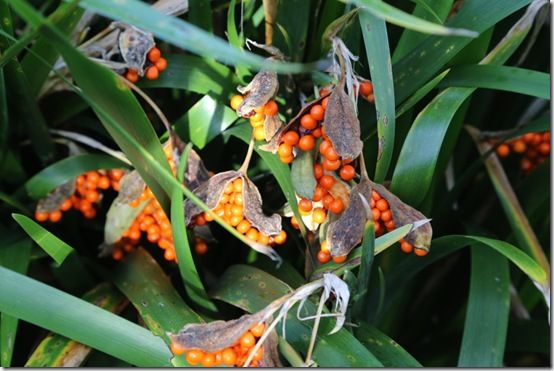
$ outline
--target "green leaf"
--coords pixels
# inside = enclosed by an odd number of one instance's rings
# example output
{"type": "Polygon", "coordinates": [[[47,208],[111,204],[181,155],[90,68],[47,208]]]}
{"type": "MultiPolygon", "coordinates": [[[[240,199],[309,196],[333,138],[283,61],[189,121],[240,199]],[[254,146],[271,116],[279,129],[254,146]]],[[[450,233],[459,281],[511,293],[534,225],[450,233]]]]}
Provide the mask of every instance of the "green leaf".
{"type": "MultiPolygon", "coordinates": [[[[228,268],[219,281],[220,283],[213,290],[212,297],[234,305],[251,313],[261,310],[274,300],[290,292],[290,287],[281,281],[263,271],[253,267],[244,265],[235,265],[228,268]]],[[[344,328],[332,335],[325,334],[334,327],[334,320],[322,317],[319,331],[318,339],[315,344],[313,355],[313,360],[321,367],[377,367],[382,365],[353,335],[344,328]]],[[[296,307],[293,308],[286,317],[286,339],[298,352],[305,352],[311,332],[311,326],[306,322],[299,321],[296,317],[296,307]]],[[[303,316],[315,313],[316,305],[309,300],[305,303],[303,316]]],[[[282,325],[277,325],[276,330],[281,334],[282,325]]]]}
{"type": "Polygon", "coordinates": [[[182,116],[174,124],[176,131],[183,140],[187,141],[189,140],[201,149],[213,139],[233,124],[237,119],[237,113],[227,106],[219,102],[207,94],[196,103],[182,116]]]}
{"type": "Polygon", "coordinates": [[[420,363],[397,343],[392,339],[368,323],[362,322],[354,329],[354,333],[357,339],[363,344],[382,362],[384,367],[405,368],[421,367],[420,363]]]}
{"type": "MultiPolygon", "coordinates": [[[[184,204],[182,192],[176,187],[173,192],[171,198],[171,219],[174,244],[178,262],[179,270],[187,293],[194,303],[208,311],[213,313],[217,312],[217,307],[210,301],[196,268],[187,235],[184,211],[184,204]]],[[[183,183],[183,180],[190,149],[192,145],[189,143],[185,149],[180,159],[177,172],[179,181],[183,183]]]]}
{"type": "Polygon", "coordinates": [[[186,324],[203,322],[202,318],[197,315],[181,298],[172,286],[170,280],[152,257],[144,249],[140,248],[127,257],[119,264],[114,272],[113,280],[118,289],[123,292],[135,307],[150,330],[153,334],[162,338],[166,343],[171,344],[166,332],[176,333],[186,324]]]}
{"type": "Polygon", "coordinates": [[[232,65],[243,65],[258,69],[270,69],[282,72],[298,73],[310,70],[312,66],[293,63],[286,63],[275,61],[267,61],[262,57],[243,51],[231,46],[223,40],[187,22],[175,17],[171,17],[154,10],[144,3],[136,0],[124,0],[109,4],[102,0],[83,0],[79,4],[87,9],[110,18],[131,24],[144,30],[149,31],[159,38],[191,52],[217,60],[232,65]]]}
{"type": "Polygon", "coordinates": [[[546,99],[550,99],[550,75],[546,73],[515,67],[483,65],[466,65],[453,68],[441,82],[438,87],[447,87],[451,86],[460,87],[471,87],[501,90],[533,96],[546,99]]]}
{"type": "MultiPolygon", "coordinates": [[[[25,367],[79,367],[85,360],[91,351],[90,347],[82,344],[58,334],[50,333],[37,346],[25,364],[25,367]]],[[[122,294],[109,284],[104,283],[97,286],[93,289],[85,294],[82,299],[99,307],[114,313],[118,313],[127,305],[127,301],[122,294]]]]}
{"type": "Polygon", "coordinates": [[[369,304],[368,295],[368,289],[370,282],[370,277],[372,265],[374,258],[375,246],[374,223],[372,219],[366,223],[361,248],[360,267],[357,279],[358,279],[358,283],[354,297],[353,316],[361,321],[364,317],[365,319],[367,305],[369,304]]]}
{"type": "Polygon", "coordinates": [[[4,268],[0,267],[0,312],[16,317],[94,348],[139,367],[161,367],[168,366],[171,354],[168,348],[161,339],[155,336],[149,331],[127,320],[87,302],[45,284],[4,268]]]}
{"type": "Polygon", "coordinates": [[[19,214],[12,214],[12,216],[15,220],[36,243],[50,256],[54,259],[58,265],[61,265],[67,256],[75,250],[71,247],[44,228],[26,216],[19,214]]]}
{"type": "Polygon", "coordinates": [[[387,32],[385,21],[368,10],[362,9],[359,14],[360,22],[366,50],[371,77],[374,89],[375,101],[375,107],[377,114],[378,149],[376,169],[374,180],[380,183],[384,180],[387,175],[393,152],[395,129],[395,102],[393,80],[387,32]]]}
{"type": "Polygon", "coordinates": [[[313,171],[313,158],[314,154],[313,151],[301,151],[299,155],[296,157],[291,166],[291,178],[294,189],[299,196],[311,200],[313,196],[317,183],[313,171]]]}
{"type": "MultiPolygon", "coordinates": [[[[26,273],[30,259],[30,253],[32,245],[30,238],[18,238],[14,241],[1,241],[3,246],[0,246],[0,266],[10,269],[18,273],[26,273]]],[[[0,367],[10,367],[14,348],[18,324],[18,318],[4,313],[0,313],[0,367]]]]}
{"type": "MultiPolygon", "coordinates": [[[[472,40],[468,38],[429,36],[403,58],[393,65],[393,72],[397,105],[401,103],[434,76],[450,60],[472,40]]],[[[508,2],[501,0],[473,0],[465,3],[458,12],[446,25],[453,27],[463,27],[481,33],[524,6],[529,4],[532,0],[516,0],[508,2]]]]}
{"type": "Polygon", "coordinates": [[[458,363],[458,367],[502,367],[506,340],[510,302],[509,284],[510,282],[507,258],[481,246],[473,246],[471,250],[471,276],[470,289],[462,342],[458,363]]]}
{"type": "Polygon", "coordinates": [[[140,88],[169,88],[182,89],[204,95],[209,94],[222,99],[227,99],[227,95],[234,90],[234,76],[231,70],[226,66],[212,60],[191,55],[169,55],[165,57],[168,63],[167,69],[155,80],[142,79],[138,85],[140,88]]]}
{"type": "Polygon", "coordinates": [[[81,154],[73,156],[67,157],[43,169],[32,177],[25,183],[24,187],[27,192],[28,196],[35,200],[43,198],[51,191],[62,184],[80,175],[92,170],[102,169],[106,170],[109,169],[124,168],[128,166],[116,158],[107,155],[99,154],[81,154]]]}
{"type": "Polygon", "coordinates": [[[380,0],[349,0],[349,2],[356,4],[369,12],[375,16],[398,26],[424,33],[447,36],[477,37],[479,33],[468,29],[446,27],[439,24],[433,23],[404,12],[380,0]]]}

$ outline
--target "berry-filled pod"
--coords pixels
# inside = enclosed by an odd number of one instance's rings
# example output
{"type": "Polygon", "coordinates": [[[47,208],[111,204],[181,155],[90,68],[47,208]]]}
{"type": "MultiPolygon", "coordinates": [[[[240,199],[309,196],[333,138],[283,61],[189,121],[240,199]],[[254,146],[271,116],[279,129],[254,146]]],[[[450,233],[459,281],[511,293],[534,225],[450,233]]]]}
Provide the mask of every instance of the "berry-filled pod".
{"type": "Polygon", "coordinates": [[[338,263],[344,261],[352,249],[361,243],[366,222],[371,218],[375,224],[375,233],[378,237],[386,231],[390,231],[407,224],[417,225],[399,242],[401,250],[406,253],[413,253],[418,256],[425,256],[429,251],[432,235],[432,228],[430,223],[421,212],[404,203],[384,186],[373,182],[366,178],[362,178],[359,184],[353,187],[350,193],[350,203],[344,212],[336,221],[330,222],[327,229],[326,238],[321,244],[320,251],[317,256],[318,260],[324,264],[332,259],[338,263]]]}
{"type": "MultiPolygon", "coordinates": [[[[512,153],[522,155],[520,162],[521,169],[524,173],[528,173],[533,170],[536,166],[543,162],[550,156],[551,146],[550,142],[551,138],[550,131],[545,131],[543,132],[531,132],[505,142],[500,144],[496,148],[496,152],[499,157],[504,158],[508,157],[512,153]]],[[[495,144],[499,141],[496,139],[489,139],[490,144],[495,144]]]]}
{"type": "Polygon", "coordinates": [[[176,334],[169,336],[172,342],[170,348],[174,356],[184,356],[187,362],[192,366],[211,367],[219,367],[226,366],[242,367],[246,365],[246,361],[250,358],[249,367],[281,367],[277,349],[277,333],[273,330],[267,333],[268,325],[264,320],[265,310],[254,314],[246,314],[237,319],[228,321],[216,321],[204,324],[188,324],[176,334]],[[256,348],[257,343],[261,341],[262,337],[265,337],[262,344],[256,348]]]}
{"type": "Polygon", "coordinates": [[[124,170],[118,169],[111,170],[93,170],[83,174],[59,186],[51,192],[44,198],[38,201],[34,217],[36,221],[43,222],[48,221],[54,223],[60,221],[64,212],[75,209],[82,213],[85,218],[90,219],[94,218],[97,213],[97,206],[103,197],[102,192],[111,188],[116,191],[119,191],[120,185],[120,180],[124,174],[124,170]]]}
{"type": "MultiPolygon", "coordinates": [[[[229,225],[255,243],[250,246],[258,251],[271,257],[276,254],[270,246],[285,244],[287,236],[281,225],[281,218],[277,213],[270,216],[265,215],[262,210],[262,198],[256,186],[241,171],[226,171],[215,175],[193,190],[194,194],[229,225]]],[[[201,226],[214,220],[212,216],[201,209],[187,198],[185,202],[185,209],[186,223],[188,227],[201,226]]]]}
{"type": "Polygon", "coordinates": [[[163,58],[160,49],[155,46],[153,46],[147,53],[143,64],[140,70],[131,67],[127,68],[124,77],[129,81],[133,83],[137,83],[143,75],[147,80],[156,80],[159,76],[168,66],[167,59],[163,58]]]}
{"type": "MultiPolygon", "coordinates": [[[[252,127],[254,139],[257,141],[269,141],[283,125],[283,123],[278,115],[279,106],[272,98],[263,105],[254,109],[252,113],[248,116],[242,116],[245,118],[249,118],[249,122],[252,127]]],[[[241,95],[234,95],[230,101],[230,105],[234,110],[238,110],[245,98],[241,95]]]]}

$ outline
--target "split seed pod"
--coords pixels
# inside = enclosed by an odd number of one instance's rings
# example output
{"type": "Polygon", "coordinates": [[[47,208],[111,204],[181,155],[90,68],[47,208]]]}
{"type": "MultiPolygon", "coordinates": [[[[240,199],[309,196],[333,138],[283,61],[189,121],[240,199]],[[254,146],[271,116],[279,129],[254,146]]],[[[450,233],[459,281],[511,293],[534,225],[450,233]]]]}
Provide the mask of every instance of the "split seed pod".
{"type": "Polygon", "coordinates": [[[74,194],[76,186],[75,185],[75,179],[72,179],[59,186],[52,191],[45,197],[37,202],[36,212],[43,212],[50,213],[60,209],[62,203],[72,195],[74,194]]]}
{"type": "Polygon", "coordinates": [[[273,71],[262,70],[256,74],[250,83],[244,87],[238,87],[237,89],[241,94],[245,95],[243,102],[237,107],[237,114],[243,117],[249,117],[254,114],[254,110],[263,106],[276,95],[279,87],[277,73],[273,71]]]}
{"type": "Polygon", "coordinates": [[[152,33],[143,31],[136,27],[124,24],[124,31],[119,34],[118,43],[121,55],[127,66],[127,67],[137,71],[137,72],[141,77],[144,73],[144,67],[149,50],[155,46],[154,38],[152,33]]]}

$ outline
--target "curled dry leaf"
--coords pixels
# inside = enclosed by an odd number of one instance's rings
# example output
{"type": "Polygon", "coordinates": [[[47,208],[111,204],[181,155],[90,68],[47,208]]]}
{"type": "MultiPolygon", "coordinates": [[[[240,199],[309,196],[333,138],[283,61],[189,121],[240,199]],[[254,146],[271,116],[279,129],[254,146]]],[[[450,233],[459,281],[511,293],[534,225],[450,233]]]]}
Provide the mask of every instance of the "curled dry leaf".
{"type": "MultiPolygon", "coordinates": [[[[238,171],[226,171],[215,175],[200,185],[193,191],[197,197],[201,200],[211,209],[215,209],[220,202],[226,186],[236,179],[241,178],[243,181],[243,199],[244,217],[250,222],[253,227],[270,236],[278,235],[281,230],[281,218],[277,213],[267,217],[262,211],[262,198],[256,186],[242,173],[238,171]]],[[[190,225],[195,217],[204,211],[188,199],[185,204],[186,225],[190,225]]]]}
{"type": "Polygon", "coordinates": [[[353,160],[359,156],[362,150],[363,144],[360,138],[360,126],[353,103],[344,90],[344,79],[331,93],[325,112],[324,123],[325,133],[333,145],[338,155],[345,159],[349,159],[353,160]]]}
{"type": "Polygon", "coordinates": [[[72,195],[74,194],[75,190],[75,179],[72,179],[59,186],[52,191],[45,197],[38,201],[36,211],[39,212],[45,212],[50,213],[60,209],[62,203],[72,195]]]}
{"type": "Polygon", "coordinates": [[[237,89],[240,93],[245,95],[243,102],[237,107],[237,114],[243,117],[249,117],[255,113],[254,110],[264,106],[270,99],[274,97],[278,90],[279,85],[276,72],[263,70],[256,74],[251,82],[245,87],[238,87],[237,89]]]}
{"type": "Polygon", "coordinates": [[[384,186],[370,181],[374,190],[378,192],[381,196],[386,199],[389,204],[391,212],[397,228],[407,224],[414,224],[414,228],[408,233],[404,239],[414,246],[415,249],[420,249],[428,252],[430,247],[432,236],[432,226],[426,217],[422,213],[410,206],[404,203],[384,186]],[[424,223],[419,223],[422,221],[428,221],[424,223]]]}
{"type": "Polygon", "coordinates": [[[362,241],[366,221],[372,216],[366,201],[365,205],[362,200],[369,200],[371,197],[371,192],[372,188],[370,182],[366,179],[362,179],[359,184],[353,187],[350,193],[350,201],[349,205],[342,214],[339,219],[330,223],[327,230],[327,240],[331,256],[341,256],[346,255],[356,246],[362,241]]]}
{"type": "Polygon", "coordinates": [[[301,117],[307,113],[314,105],[321,104],[321,101],[329,95],[329,93],[326,93],[315,100],[303,106],[296,116],[289,121],[286,125],[281,127],[274,135],[268,143],[259,147],[259,149],[269,152],[276,153],[279,145],[282,141],[282,137],[289,131],[293,130],[297,131],[299,129],[300,121],[301,117]]]}

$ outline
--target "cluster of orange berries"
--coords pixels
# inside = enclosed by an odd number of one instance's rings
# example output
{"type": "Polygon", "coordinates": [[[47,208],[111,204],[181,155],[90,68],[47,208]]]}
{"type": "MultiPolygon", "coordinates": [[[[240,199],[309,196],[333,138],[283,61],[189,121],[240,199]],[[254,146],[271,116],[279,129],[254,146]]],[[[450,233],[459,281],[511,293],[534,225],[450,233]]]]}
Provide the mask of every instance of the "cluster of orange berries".
{"type": "MultiPolygon", "coordinates": [[[[253,115],[249,116],[250,123],[253,129],[253,135],[256,141],[261,141],[266,139],[265,134],[264,125],[266,116],[274,116],[278,114],[278,105],[274,100],[270,100],[263,106],[255,109],[253,115]]],[[[244,97],[241,95],[234,95],[230,101],[230,105],[233,110],[237,110],[240,105],[244,100],[244,97]]]]}
{"type": "Polygon", "coordinates": [[[76,186],[74,194],[64,200],[60,205],[59,209],[51,212],[36,211],[34,216],[37,221],[42,222],[49,221],[53,223],[58,222],[62,217],[64,212],[68,211],[73,208],[81,212],[87,219],[91,219],[95,217],[97,212],[95,205],[101,200],[102,195],[102,191],[111,188],[118,192],[120,186],[119,182],[125,171],[118,169],[114,169],[109,171],[101,170],[88,172],[77,177],[75,185],[76,186]]]}
{"type": "Polygon", "coordinates": [[[512,152],[520,154],[524,154],[520,164],[522,170],[527,173],[534,169],[539,164],[543,162],[550,154],[551,147],[550,144],[550,134],[549,130],[544,132],[528,133],[518,138],[501,144],[495,149],[499,157],[505,158],[512,152]]]}
{"type": "MultiPolygon", "coordinates": [[[[263,334],[265,330],[265,323],[259,323],[246,332],[233,346],[229,347],[215,353],[207,352],[197,349],[186,350],[175,343],[171,343],[171,351],[176,356],[185,353],[185,357],[188,363],[193,366],[200,365],[203,367],[216,367],[221,365],[242,367],[246,361],[258,340],[263,334]]],[[[249,366],[252,367],[259,367],[259,363],[263,358],[263,347],[260,347],[255,353],[249,366]]]]}
{"type": "MultiPolygon", "coordinates": [[[[245,235],[246,237],[263,245],[272,246],[276,244],[281,245],[285,243],[287,236],[285,231],[281,230],[279,234],[275,236],[269,236],[261,232],[253,226],[244,216],[243,182],[243,178],[237,178],[226,186],[222,197],[218,205],[212,211],[217,215],[222,218],[230,225],[236,229],[240,233],[245,235]]],[[[214,220],[210,214],[204,212],[195,217],[194,224],[198,227],[214,220]]]]}
{"type": "MultiPolygon", "coordinates": [[[[145,70],[145,75],[146,79],[151,80],[156,80],[159,76],[159,74],[167,68],[167,60],[161,56],[161,51],[157,47],[153,47],[147,54],[147,58],[150,65],[145,70]]],[[[138,82],[140,77],[137,71],[133,69],[128,69],[125,75],[126,79],[133,83],[138,82]]]]}
{"type": "MultiPolygon", "coordinates": [[[[383,234],[385,230],[390,231],[395,229],[395,224],[389,204],[379,193],[374,190],[373,189],[370,204],[372,210],[373,218],[375,225],[375,235],[379,236],[383,234]]],[[[329,249],[326,241],[323,241],[320,246],[320,250],[317,255],[317,258],[320,263],[324,264],[332,260],[337,263],[341,263],[346,260],[346,256],[337,256],[331,257],[329,249]]],[[[417,256],[423,256],[428,253],[422,249],[414,249],[413,245],[402,238],[399,242],[401,250],[405,253],[409,254],[413,251],[417,256]]]]}

